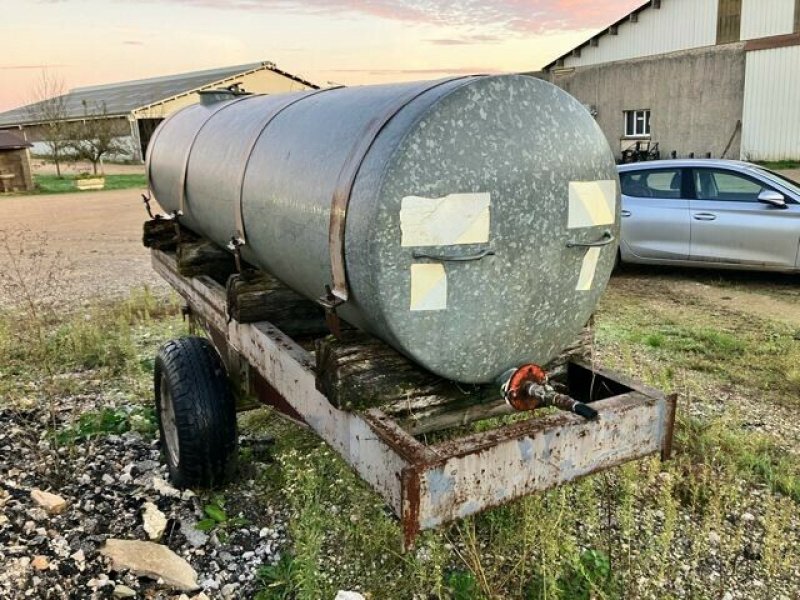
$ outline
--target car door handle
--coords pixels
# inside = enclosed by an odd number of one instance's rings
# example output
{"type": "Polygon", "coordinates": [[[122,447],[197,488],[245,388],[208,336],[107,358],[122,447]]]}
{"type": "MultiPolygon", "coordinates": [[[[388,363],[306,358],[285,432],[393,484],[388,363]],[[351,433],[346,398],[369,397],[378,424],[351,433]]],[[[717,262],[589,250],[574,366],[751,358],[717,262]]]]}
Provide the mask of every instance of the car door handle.
{"type": "Polygon", "coordinates": [[[718,217],[712,213],[695,213],[693,216],[694,219],[700,221],[715,221],[718,217]]]}
{"type": "Polygon", "coordinates": [[[631,211],[627,210],[622,210],[621,212],[621,216],[624,218],[631,217],[632,215],[631,211]]]}

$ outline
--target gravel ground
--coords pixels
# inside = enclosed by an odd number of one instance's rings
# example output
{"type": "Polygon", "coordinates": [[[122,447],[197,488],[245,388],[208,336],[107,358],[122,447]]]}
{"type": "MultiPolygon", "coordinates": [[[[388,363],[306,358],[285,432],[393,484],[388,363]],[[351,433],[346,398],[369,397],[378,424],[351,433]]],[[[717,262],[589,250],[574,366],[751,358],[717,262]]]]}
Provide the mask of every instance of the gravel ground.
{"type": "MultiPolygon", "coordinates": [[[[62,446],[56,457],[50,454],[47,435],[50,414],[42,410],[16,410],[0,409],[0,565],[0,598],[75,599],[124,597],[125,585],[138,598],[181,598],[180,594],[152,580],[139,578],[128,571],[116,572],[99,552],[108,538],[148,541],[143,518],[144,503],[153,503],[167,520],[160,542],[188,561],[197,572],[198,590],[183,599],[202,592],[209,598],[252,598],[257,589],[256,574],[260,566],[276,563],[286,542],[284,515],[257,500],[252,481],[245,480],[229,493],[243,509],[236,526],[224,524],[206,534],[194,527],[204,517],[204,500],[190,491],[181,492],[168,485],[166,469],[160,464],[158,442],[133,432],[62,446]],[[47,490],[66,500],[66,509],[60,514],[49,514],[31,498],[33,489],[47,490]]],[[[64,427],[75,408],[73,401],[55,408],[57,425],[64,427]]],[[[269,440],[243,440],[253,449],[269,444],[269,440]]]]}

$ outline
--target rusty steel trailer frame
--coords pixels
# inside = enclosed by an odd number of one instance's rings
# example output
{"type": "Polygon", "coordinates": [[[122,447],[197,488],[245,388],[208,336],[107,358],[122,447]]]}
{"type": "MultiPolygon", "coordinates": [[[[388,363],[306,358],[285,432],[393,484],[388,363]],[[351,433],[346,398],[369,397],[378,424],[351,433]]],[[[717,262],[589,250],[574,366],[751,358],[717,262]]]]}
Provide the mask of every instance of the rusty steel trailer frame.
{"type": "Polygon", "coordinates": [[[373,409],[360,413],[345,412],[332,406],[316,385],[314,356],[268,322],[242,324],[228,318],[225,289],[209,277],[185,278],[178,273],[174,255],[152,250],[153,268],[184,298],[194,318],[201,322],[228,366],[231,377],[242,383],[260,399],[290,418],[305,423],[346,460],[357,473],[383,498],[402,522],[406,546],[410,548],[419,532],[629,461],[659,453],[664,460],[671,454],[676,397],[576,364],[569,365],[589,390],[587,402],[602,382],[607,389],[605,398],[591,403],[600,416],[591,422],[569,412],[529,419],[489,431],[427,445],[416,439],[380,410],[373,409]]]}

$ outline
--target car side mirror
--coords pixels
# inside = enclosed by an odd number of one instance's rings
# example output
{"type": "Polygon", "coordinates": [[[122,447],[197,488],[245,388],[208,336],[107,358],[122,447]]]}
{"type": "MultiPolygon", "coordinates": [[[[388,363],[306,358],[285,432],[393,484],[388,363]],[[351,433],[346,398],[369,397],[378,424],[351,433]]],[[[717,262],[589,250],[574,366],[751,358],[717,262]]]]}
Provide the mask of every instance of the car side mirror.
{"type": "Polygon", "coordinates": [[[787,206],[785,197],[779,192],[772,190],[763,190],[758,198],[759,202],[766,204],[774,208],[785,209],[787,206]]]}

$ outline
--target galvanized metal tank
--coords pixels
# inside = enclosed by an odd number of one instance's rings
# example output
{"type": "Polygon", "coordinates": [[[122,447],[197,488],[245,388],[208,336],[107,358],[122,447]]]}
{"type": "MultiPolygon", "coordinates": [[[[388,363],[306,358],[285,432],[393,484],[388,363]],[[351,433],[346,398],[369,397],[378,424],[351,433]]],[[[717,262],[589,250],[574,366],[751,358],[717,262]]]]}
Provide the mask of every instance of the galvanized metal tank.
{"type": "Polygon", "coordinates": [[[158,129],[148,150],[148,176],[153,193],[165,211],[183,211],[180,223],[224,246],[233,238],[243,239],[242,256],[310,299],[319,299],[330,285],[341,318],[377,336],[423,366],[444,377],[466,383],[485,383],[524,363],[545,364],[575,339],[595,308],[613,269],[619,225],[619,184],[613,157],[602,131],[579,102],[555,86],[530,76],[466,77],[429,82],[347,88],[269,96],[248,96],[191,106],[169,117],[158,129]]]}

